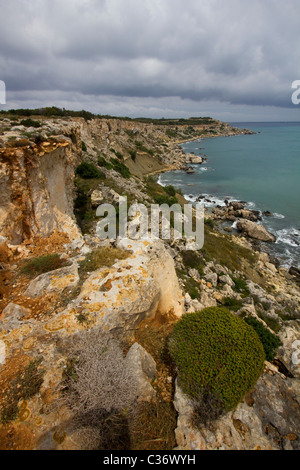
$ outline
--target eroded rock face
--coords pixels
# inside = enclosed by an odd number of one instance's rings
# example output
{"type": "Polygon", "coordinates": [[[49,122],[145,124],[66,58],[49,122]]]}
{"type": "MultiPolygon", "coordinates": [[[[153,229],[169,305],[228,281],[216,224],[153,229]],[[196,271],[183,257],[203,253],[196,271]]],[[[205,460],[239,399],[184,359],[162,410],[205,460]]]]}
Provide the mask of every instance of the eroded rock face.
{"type": "Polygon", "coordinates": [[[289,321],[287,325],[280,331],[279,335],[282,342],[282,347],[278,350],[279,356],[283,363],[291,373],[296,378],[300,379],[300,335],[299,326],[298,322],[294,321],[289,321]]]}
{"type": "Polygon", "coordinates": [[[166,314],[171,313],[177,316],[182,316],[184,308],[184,303],[178,283],[173,259],[160,240],[152,243],[148,241],[136,241],[124,239],[119,242],[119,247],[133,252],[126,260],[119,261],[109,268],[102,268],[92,273],[84,283],[79,296],[72,304],[54,320],[55,325],[48,324],[47,328],[54,328],[59,321],[59,328],[64,329],[74,322],[75,315],[79,312],[91,318],[94,323],[103,328],[106,332],[110,331],[116,334],[129,335],[146,318],[150,318],[157,313],[166,314]]]}
{"type": "Polygon", "coordinates": [[[285,378],[272,366],[270,370],[266,364],[266,371],[259,380],[252,394],[248,396],[235,410],[198,429],[192,425],[193,408],[191,400],[185,395],[177,384],[175,396],[174,405],[178,413],[178,419],[176,432],[177,450],[264,450],[299,449],[300,419],[299,396],[299,381],[285,378]]]}
{"type": "Polygon", "coordinates": [[[56,229],[68,234],[71,240],[80,236],[73,214],[73,183],[74,171],[77,164],[78,155],[72,149],[69,142],[51,143],[45,142],[39,145],[20,148],[12,148],[0,149],[0,234],[6,238],[10,244],[19,244],[35,235],[48,236],[56,229]]]}

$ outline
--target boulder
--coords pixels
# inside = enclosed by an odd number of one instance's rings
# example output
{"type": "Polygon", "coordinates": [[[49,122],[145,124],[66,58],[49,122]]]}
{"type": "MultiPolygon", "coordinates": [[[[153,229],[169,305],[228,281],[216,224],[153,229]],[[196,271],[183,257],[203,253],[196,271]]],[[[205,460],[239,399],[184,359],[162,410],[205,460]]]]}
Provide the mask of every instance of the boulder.
{"type": "MultiPolygon", "coordinates": [[[[133,330],[146,318],[151,318],[158,312],[162,315],[171,313],[179,317],[184,313],[184,302],[176,274],[174,261],[160,240],[156,240],[152,244],[148,241],[136,241],[128,239],[120,239],[117,244],[119,248],[132,252],[126,259],[117,261],[109,268],[101,268],[90,274],[83,284],[78,298],[68,306],[66,310],[56,316],[47,326],[47,330],[70,329],[76,324],[76,314],[78,309],[86,318],[91,318],[95,326],[100,326],[105,332],[114,332],[114,336],[131,337],[133,330]]],[[[44,282],[47,287],[46,278],[37,279],[30,286],[30,293],[35,296],[40,292],[39,288],[44,282]]],[[[57,271],[49,273],[50,281],[52,274],[57,281],[57,271]]]]}
{"type": "Polygon", "coordinates": [[[217,286],[218,279],[218,275],[215,273],[212,272],[205,275],[205,280],[209,282],[215,287],[217,286]]]}
{"type": "Polygon", "coordinates": [[[203,160],[201,156],[195,156],[191,155],[190,157],[189,155],[188,162],[189,162],[193,164],[202,164],[203,160]]]}
{"type": "Polygon", "coordinates": [[[102,191],[100,190],[94,190],[91,195],[91,201],[92,207],[96,207],[100,205],[103,201],[104,200],[102,191]]]}
{"type": "Polygon", "coordinates": [[[40,275],[31,282],[26,290],[24,295],[29,297],[34,298],[51,293],[56,292],[62,292],[65,288],[70,287],[75,287],[79,281],[79,277],[78,272],[77,263],[74,263],[70,266],[65,267],[40,275]]]}
{"type": "Polygon", "coordinates": [[[3,311],[4,317],[4,319],[0,321],[0,331],[4,330],[9,331],[16,329],[19,327],[23,318],[30,314],[31,310],[21,306],[13,303],[9,303],[3,311]]]}
{"type": "Polygon", "coordinates": [[[235,211],[244,209],[244,205],[246,205],[242,203],[237,201],[231,201],[229,205],[229,210],[233,210],[235,211]]]}
{"type": "Polygon", "coordinates": [[[235,286],[234,285],[234,282],[229,275],[223,275],[219,277],[219,279],[220,283],[228,285],[231,287],[235,286]]]}
{"type": "Polygon", "coordinates": [[[291,266],[288,272],[289,272],[290,275],[295,276],[300,279],[300,269],[297,268],[293,266],[291,266]]]}
{"type": "Polygon", "coordinates": [[[244,219],[240,219],[237,223],[237,229],[249,237],[258,240],[266,242],[274,242],[276,241],[276,237],[272,234],[262,225],[257,224],[254,222],[244,219]]]}
{"type": "Polygon", "coordinates": [[[131,347],[126,357],[126,361],[128,365],[134,372],[135,377],[137,384],[138,401],[151,401],[155,397],[156,393],[150,382],[156,378],[157,371],[156,370],[156,364],[154,360],[150,354],[138,343],[134,343],[131,347]]]}

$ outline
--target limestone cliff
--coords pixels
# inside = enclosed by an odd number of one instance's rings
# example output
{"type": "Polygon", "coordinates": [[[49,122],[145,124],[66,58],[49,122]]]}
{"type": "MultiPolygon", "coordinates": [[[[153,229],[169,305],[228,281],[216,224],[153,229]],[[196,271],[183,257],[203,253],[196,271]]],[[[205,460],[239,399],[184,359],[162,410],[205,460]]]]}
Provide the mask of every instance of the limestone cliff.
{"type": "Polygon", "coordinates": [[[55,230],[59,230],[68,233],[71,239],[78,237],[79,233],[74,219],[73,210],[74,189],[73,185],[74,171],[78,163],[78,155],[73,151],[70,142],[53,142],[45,141],[38,145],[29,145],[19,148],[10,148],[0,149],[0,235],[6,238],[12,244],[19,244],[35,235],[48,236],[55,230]]]}
{"type": "MultiPolygon", "coordinates": [[[[8,119],[0,121],[0,302],[0,449],[54,449],[107,448],[123,428],[130,434],[132,449],[152,449],[155,444],[164,449],[196,450],[209,449],[299,449],[300,429],[299,396],[299,365],[292,360],[295,356],[294,344],[299,340],[300,296],[299,287],[287,270],[281,268],[265,253],[256,250],[243,235],[233,237],[205,225],[205,249],[197,253],[186,249],[186,239],[169,242],[154,240],[139,241],[126,239],[100,240],[96,235],[95,207],[102,202],[109,202],[116,206],[120,195],[127,195],[128,202],[141,201],[147,206],[155,200],[170,200],[170,194],[147,176],[167,169],[185,168],[187,163],[202,164],[183,154],[177,142],[202,136],[231,135],[238,131],[217,121],[204,124],[148,123],[122,119],[38,118],[37,127],[29,128],[8,119]],[[176,383],[176,371],[167,354],[167,342],[174,323],[184,314],[223,304],[241,317],[251,315],[281,337],[282,345],[273,364],[266,362],[265,370],[255,388],[238,407],[209,426],[195,429],[192,423],[193,407],[176,383]],[[114,399],[114,387],[122,393],[125,372],[131,368],[134,402],[115,411],[113,401],[103,411],[101,403],[95,405],[89,392],[90,384],[114,399]],[[75,404],[65,397],[80,372],[87,380],[77,408],[87,412],[78,415],[75,404]],[[91,165],[94,172],[86,178],[77,172],[81,161],[91,165]],[[82,370],[80,350],[86,347],[91,354],[82,370]],[[104,418],[106,439],[93,422],[104,418]],[[111,349],[116,340],[123,350],[115,354],[111,349]],[[110,369],[117,371],[121,379],[106,375],[110,369]],[[108,363],[101,364],[101,355],[108,352],[108,363]],[[104,383],[99,376],[99,367],[103,367],[104,383]],[[129,405],[134,409],[133,415],[124,411],[129,405]],[[107,348],[100,338],[108,338],[107,348]]],[[[175,192],[176,201],[185,204],[184,198],[175,192]]],[[[242,215],[254,221],[254,213],[242,215]]],[[[227,216],[214,212],[214,219],[227,216]]]]}

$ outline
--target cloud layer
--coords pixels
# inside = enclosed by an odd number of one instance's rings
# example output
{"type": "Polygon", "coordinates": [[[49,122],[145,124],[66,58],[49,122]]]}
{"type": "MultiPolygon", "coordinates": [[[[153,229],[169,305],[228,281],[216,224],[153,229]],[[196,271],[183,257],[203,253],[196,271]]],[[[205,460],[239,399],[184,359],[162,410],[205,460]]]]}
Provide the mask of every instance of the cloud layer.
{"type": "Polygon", "coordinates": [[[291,83],[298,78],[300,61],[299,36],[300,3],[296,1],[268,0],[105,0],[0,0],[1,16],[0,41],[1,52],[0,65],[0,79],[7,83],[7,107],[16,107],[54,104],[78,109],[88,106],[93,112],[121,114],[150,115],[149,106],[157,116],[176,114],[202,114],[203,108],[216,110],[219,103],[219,112],[231,115],[234,111],[260,108],[264,114],[268,108],[271,113],[297,118],[299,111],[291,101],[291,83]]]}

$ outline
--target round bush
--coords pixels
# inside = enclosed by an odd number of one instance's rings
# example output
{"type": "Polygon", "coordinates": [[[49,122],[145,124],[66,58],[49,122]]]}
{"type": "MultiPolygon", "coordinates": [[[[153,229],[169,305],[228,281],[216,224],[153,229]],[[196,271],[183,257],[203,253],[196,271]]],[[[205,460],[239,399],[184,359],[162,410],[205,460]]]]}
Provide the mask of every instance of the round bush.
{"type": "Polygon", "coordinates": [[[179,384],[185,393],[195,400],[204,395],[214,396],[221,402],[224,410],[228,411],[235,408],[249,390],[253,387],[263,370],[265,357],[263,346],[257,334],[251,326],[225,308],[211,307],[198,312],[184,315],[175,325],[169,345],[170,353],[177,367],[179,384]]]}

